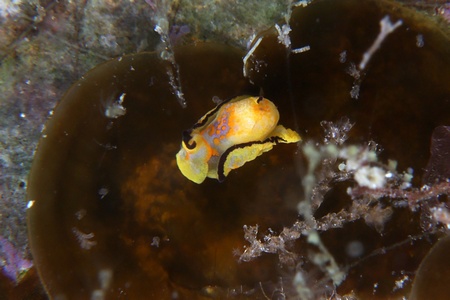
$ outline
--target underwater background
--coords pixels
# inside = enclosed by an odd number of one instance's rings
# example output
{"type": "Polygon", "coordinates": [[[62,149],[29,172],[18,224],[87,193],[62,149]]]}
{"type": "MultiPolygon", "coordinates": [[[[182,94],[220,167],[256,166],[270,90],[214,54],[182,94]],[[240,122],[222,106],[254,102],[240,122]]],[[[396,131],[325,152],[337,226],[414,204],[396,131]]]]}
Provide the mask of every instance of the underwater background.
{"type": "MultiPolygon", "coordinates": [[[[449,4],[445,1],[250,1],[4,1],[0,6],[1,73],[0,214],[0,299],[47,299],[46,290],[54,299],[89,298],[96,299],[135,298],[176,299],[281,299],[346,297],[360,299],[399,299],[410,294],[420,263],[436,241],[447,234],[450,218],[448,207],[450,96],[449,4]],[[282,145],[230,174],[222,184],[210,179],[198,186],[184,178],[176,168],[175,157],[181,142],[181,133],[216,105],[213,100],[261,93],[276,104],[280,112],[280,123],[299,132],[303,145],[282,145]],[[374,50],[370,50],[382,30],[381,22],[392,29],[374,50]],[[361,63],[365,53],[371,53],[366,65],[361,63]],[[35,152],[36,158],[29,178],[35,152]]],[[[422,278],[411,298],[432,293],[429,283],[422,278]]],[[[445,278],[443,260],[438,257],[433,274],[445,278]]]]}

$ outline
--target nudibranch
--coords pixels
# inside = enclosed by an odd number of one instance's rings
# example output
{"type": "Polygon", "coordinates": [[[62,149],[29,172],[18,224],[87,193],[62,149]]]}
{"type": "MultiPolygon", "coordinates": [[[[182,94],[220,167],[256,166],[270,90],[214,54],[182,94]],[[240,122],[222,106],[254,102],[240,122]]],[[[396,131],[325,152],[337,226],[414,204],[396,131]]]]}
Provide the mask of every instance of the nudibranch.
{"type": "Polygon", "coordinates": [[[190,129],[183,132],[181,149],[176,156],[177,164],[182,174],[190,180],[199,184],[203,182],[206,177],[213,178],[223,181],[231,170],[239,168],[247,162],[251,161],[263,153],[269,151],[278,143],[294,143],[301,140],[298,133],[277,124],[279,120],[279,113],[274,103],[263,97],[240,96],[223,102],[208,112],[190,129]]]}

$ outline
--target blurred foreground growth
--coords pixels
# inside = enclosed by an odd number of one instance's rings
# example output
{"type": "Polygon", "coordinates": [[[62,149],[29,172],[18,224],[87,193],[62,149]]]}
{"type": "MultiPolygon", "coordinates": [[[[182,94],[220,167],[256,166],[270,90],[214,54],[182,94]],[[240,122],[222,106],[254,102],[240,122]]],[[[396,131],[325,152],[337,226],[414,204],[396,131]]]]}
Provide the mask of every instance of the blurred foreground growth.
{"type": "Polygon", "coordinates": [[[303,299],[311,299],[316,295],[313,286],[328,286],[328,293],[335,291],[331,286],[339,286],[347,275],[347,271],[353,266],[340,267],[322,242],[318,233],[337,228],[343,228],[347,223],[362,220],[382,236],[385,225],[391,218],[395,209],[408,207],[411,212],[420,214],[420,225],[423,235],[434,233],[447,233],[450,228],[450,214],[446,200],[450,192],[449,171],[450,173],[450,126],[438,126],[433,133],[431,147],[431,156],[423,180],[423,186],[417,187],[412,186],[413,172],[411,168],[403,172],[397,171],[397,161],[389,160],[386,164],[378,159],[378,146],[373,140],[364,145],[349,145],[345,143],[348,133],[353,125],[347,117],[335,123],[326,121],[320,122],[326,134],[323,143],[306,142],[301,147],[308,166],[302,181],[305,198],[297,205],[301,218],[290,227],[286,227],[278,234],[269,229],[269,233],[261,237],[258,234],[258,226],[244,226],[245,239],[249,244],[239,258],[242,262],[250,261],[264,253],[278,254],[281,265],[295,271],[294,285],[298,294],[303,299]],[[349,205],[337,212],[329,213],[317,219],[314,216],[324,200],[327,193],[334,187],[336,183],[348,183],[347,194],[351,201],[349,205]],[[302,266],[307,265],[299,254],[290,248],[294,241],[303,238],[317,250],[308,253],[308,260],[318,268],[322,274],[318,285],[307,281],[309,276],[302,266]]]}

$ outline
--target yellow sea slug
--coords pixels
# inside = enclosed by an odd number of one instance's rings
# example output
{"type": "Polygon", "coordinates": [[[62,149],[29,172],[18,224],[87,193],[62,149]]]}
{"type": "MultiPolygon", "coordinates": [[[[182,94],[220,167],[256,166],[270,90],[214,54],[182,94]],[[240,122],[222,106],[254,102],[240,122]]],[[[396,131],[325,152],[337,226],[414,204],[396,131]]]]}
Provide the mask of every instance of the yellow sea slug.
{"type": "Polygon", "coordinates": [[[301,140],[300,136],[294,131],[277,124],[279,119],[279,113],[275,105],[269,100],[262,97],[241,96],[221,103],[202,117],[191,129],[183,132],[181,150],[176,154],[177,165],[184,176],[196,183],[202,183],[206,177],[213,178],[223,181],[230,171],[237,168],[254,159],[263,153],[269,151],[278,143],[294,143],[301,140]]]}

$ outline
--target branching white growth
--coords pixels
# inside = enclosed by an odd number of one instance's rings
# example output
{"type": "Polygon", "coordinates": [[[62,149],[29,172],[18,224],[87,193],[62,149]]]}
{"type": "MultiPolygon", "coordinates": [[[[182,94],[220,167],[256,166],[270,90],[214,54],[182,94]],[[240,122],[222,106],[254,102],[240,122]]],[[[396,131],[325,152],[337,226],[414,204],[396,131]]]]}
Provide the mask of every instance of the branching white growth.
{"type": "Polygon", "coordinates": [[[342,145],[346,141],[348,137],[348,133],[355,124],[350,122],[349,118],[343,117],[338,122],[322,121],[320,123],[324,130],[325,134],[324,140],[325,144],[331,143],[337,145],[342,145]]]}
{"type": "Polygon", "coordinates": [[[359,69],[362,70],[364,69],[374,53],[379,49],[382,43],[388,35],[394,31],[397,28],[402,25],[402,20],[398,20],[396,23],[392,24],[388,15],[386,15],[380,22],[380,32],[374,42],[371,46],[363,55],[363,57],[359,65],[359,69]]]}
{"type": "MultiPolygon", "coordinates": [[[[313,292],[305,275],[307,274],[298,264],[300,255],[292,249],[292,242],[304,237],[313,248],[309,252],[308,259],[325,274],[323,282],[332,282],[336,287],[344,280],[351,265],[344,268],[339,266],[322,241],[319,233],[331,229],[344,227],[348,223],[361,220],[381,233],[387,221],[391,218],[396,207],[408,207],[413,211],[421,210],[433,224],[440,223],[450,230],[450,212],[445,205],[429,207],[429,200],[443,194],[450,194],[450,183],[446,182],[438,186],[421,189],[404,189],[405,181],[409,183],[412,178],[412,168],[402,174],[396,170],[397,164],[394,160],[389,160],[386,164],[379,162],[376,149],[380,146],[371,141],[364,145],[344,145],[348,132],[354,126],[347,117],[335,123],[327,121],[321,122],[327,137],[323,145],[312,142],[303,144],[303,153],[308,162],[308,170],[301,176],[305,199],[297,205],[301,219],[296,221],[292,226],[283,228],[282,232],[276,233],[269,229],[267,234],[259,234],[259,226],[244,226],[244,238],[248,243],[240,257],[241,262],[251,261],[264,253],[277,254],[282,265],[290,267],[297,266],[294,285],[299,295],[307,295],[313,292]],[[350,206],[317,219],[313,216],[323,202],[327,193],[334,187],[334,183],[344,181],[351,185],[346,192],[352,201],[350,206]],[[386,199],[390,199],[390,205],[386,203],[386,199]]],[[[357,245],[358,249],[351,255],[360,256],[365,245],[357,245]]]]}
{"type": "Polygon", "coordinates": [[[316,182],[315,171],[320,166],[321,158],[329,156],[330,151],[327,147],[317,148],[311,143],[306,143],[303,148],[303,153],[307,158],[309,163],[307,172],[302,181],[305,196],[304,200],[299,203],[298,208],[299,214],[302,215],[309,229],[306,233],[308,236],[308,242],[318,247],[319,253],[314,254],[316,258],[322,258],[314,260],[313,261],[319,268],[326,272],[336,286],[340,285],[346,276],[345,272],[341,271],[334,258],[323,243],[317,231],[317,223],[313,216],[312,199],[314,189],[316,182]]]}
{"type": "Polygon", "coordinates": [[[90,250],[91,248],[97,244],[97,242],[92,240],[91,239],[95,237],[94,233],[84,233],[75,227],[73,227],[72,230],[72,232],[75,236],[79,243],[81,248],[86,250],[90,250]]]}
{"type": "Polygon", "coordinates": [[[248,59],[252,56],[254,52],[261,42],[262,41],[262,37],[259,37],[244,57],[243,60],[243,76],[247,78],[248,76],[247,69],[247,65],[248,59]]]}

